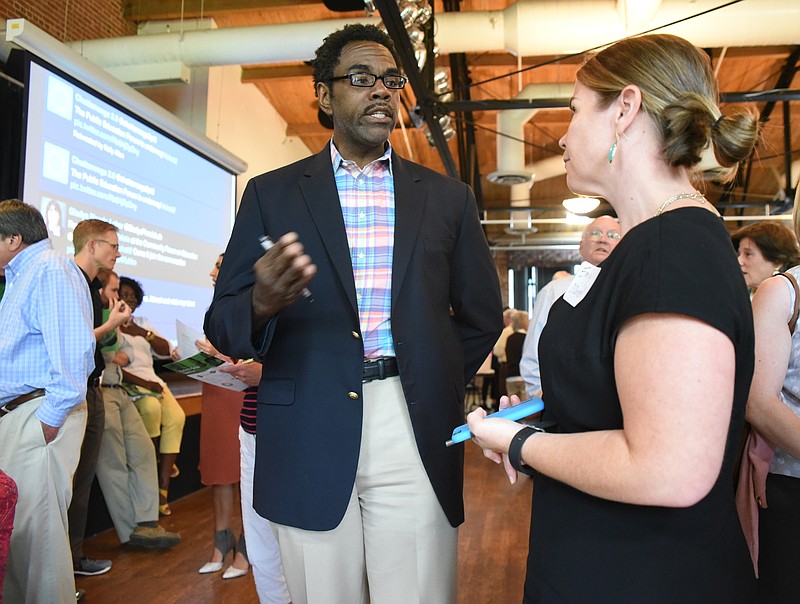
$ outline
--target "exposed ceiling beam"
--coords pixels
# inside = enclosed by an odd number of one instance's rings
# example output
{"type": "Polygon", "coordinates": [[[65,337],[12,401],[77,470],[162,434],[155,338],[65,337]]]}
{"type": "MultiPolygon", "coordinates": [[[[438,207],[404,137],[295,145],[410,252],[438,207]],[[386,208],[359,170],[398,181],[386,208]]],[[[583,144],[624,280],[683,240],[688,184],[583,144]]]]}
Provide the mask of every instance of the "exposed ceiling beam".
{"type": "MultiPolygon", "coordinates": [[[[800,61],[800,46],[795,46],[785,61],[780,74],[777,79],[774,86],[775,89],[783,89],[791,84],[798,70],[798,61],[800,61]]],[[[796,99],[769,99],[761,113],[761,118],[762,122],[766,123],[774,109],[775,103],[780,100],[798,100],[796,99]]]]}
{"type": "Polygon", "coordinates": [[[305,64],[298,63],[296,64],[287,64],[266,66],[246,67],[242,68],[241,80],[244,84],[261,80],[293,78],[301,77],[306,78],[310,81],[313,75],[313,68],[305,64]]]}
{"type": "MultiPolygon", "coordinates": [[[[725,48],[725,58],[747,58],[776,56],[783,56],[792,51],[793,46],[789,45],[776,45],[772,46],[730,46],[725,48]]],[[[712,49],[711,52],[714,59],[720,54],[722,49],[712,49]]]]}
{"type": "Polygon", "coordinates": [[[287,123],[286,132],[286,137],[298,137],[313,136],[330,135],[330,130],[325,128],[321,123],[318,122],[314,123],[287,123]]]}
{"type": "MultiPolygon", "coordinates": [[[[485,53],[467,53],[467,60],[470,68],[488,68],[507,67],[514,72],[521,67],[523,70],[544,64],[557,63],[563,65],[580,65],[585,59],[586,55],[575,55],[563,57],[559,55],[528,56],[518,57],[510,53],[493,52],[485,53]]],[[[793,47],[786,45],[778,45],[774,46],[744,47],[726,47],[725,59],[741,58],[766,57],[774,56],[781,57],[790,52],[793,47]]],[[[721,49],[712,49],[711,54],[714,59],[719,55],[721,49]]]]}
{"type": "Polygon", "coordinates": [[[389,35],[393,40],[402,63],[403,70],[408,78],[425,122],[428,126],[435,146],[438,151],[444,167],[448,175],[454,178],[460,178],[456,165],[435,114],[431,90],[420,73],[412,46],[395,0],[375,0],[375,6],[379,11],[385,27],[389,35]]]}
{"type": "MultiPolygon", "coordinates": [[[[461,112],[457,110],[455,117],[460,172],[462,181],[470,185],[475,193],[479,211],[483,211],[483,199],[480,168],[478,160],[478,152],[476,143],[475,122],[475,117],[472,111],[461,112]]],[[[465,55],[461,53],[450,54],[451,82],[451,89],[455,91],[456,98],[467,101],[471,100],[469,86],[471,82],[465,55]]],[[[459,0],[449,0],[448,1],[457,3],[459,0]]]]}
{"type": "Polygon", "coordinates": [[[138,22],[143,21],[177,19],[192,19],[204,17],[212,17],[216,14],[229,13],[235,11],[244,11],[296,7],[302,5],[321,5],[321,0],[183,0],[127,0],[124,5],[124,18],[138,22]]]}
{"type": "MultiPolygon", "coordinates": [[[[455,123],[460,175],[462,181],[470,185],[475,195],[479,212],[483,211],[483,199],[480,168],[478,158],[474,120],[473,112],[455,112],[455,123]]],[[[449,88],[459,100],[471,100],[470,86],[471,80],[469,73],[470,69],[466,53],[451,53],[449,59],[451,80],[449,88]]],[[[444,7],[446,12],[459,12],[461,8],[461,0],[444,0],[444,7]]]]}
{"type": "MultiPolygon", "coordinates": [[[[477,111],[540,108],[560,108],[568,106],[568,101],[561,99],[487,99],[489,100],[453,101],[445,103],[437,103],[437,109],[444,112],[461,111],[477,111]]],[[[800,100],[800,90],[790,89],[759,92],[732,92],[720,94],[720,101],[726,103],[796,101],[800,100]]]]}
{"type": "Polygon", "coordinates": [[[517,57],[509,53],[492,52],[490,53],[466,53],[467,61],[471,68],[484,68],[507,67],[512,70],[516,71],[521,64],[522,69],[545,63],[549,63],[557,60],[561,64],[580,64],[584,57],[566,57],[559,60],[559,55],[517,57]]]}
{"type": "Polygon", "coordinates": [[[531,108],[546,109],[569,107],[569,101],[564,99],[487,99],[485,100],[477,100],[463,101],[457,100],[444,103],[439,102],[437,105],[440,110],[444,112],[461,111],[483,111],[494,110],[527,109],[531,108]]]}
{"type": "MultiPolygon", "coordinates": [[[[515,71],[520,63],[523,70],[543,63],[549,63],[558,57],[554,56],[523,57],[519,59],[508,53],[488,53],[474,54],[466,53],[466,61],[469,69],[507,67],[515,71]]],[[[252,67],[245,68],[256,74],[252,79],[265,78],[303,76],[311,74],[311,67],[299,63],[292,65],[287,65],[252,67]],[[281,70],[286,70],[286,75],[281,74],[281,70]],[[274,73],[270,71],[274,69],[278,70],[274,73]],[[296,74],[290,71],[296,69],[296,74]]],[[[784,56],[791,51],[792,47],[786,46],[778,47],[736,48],[729,48],[725,56],[729,59],[739,56],[749,57],[760,56],[784,56]]],[[[580,64],[585,57],[568,57],[558,62],[562,64],[580,64]]],[[[440,59],[446,58],[450,55],[440,55],[440,59]]]]}

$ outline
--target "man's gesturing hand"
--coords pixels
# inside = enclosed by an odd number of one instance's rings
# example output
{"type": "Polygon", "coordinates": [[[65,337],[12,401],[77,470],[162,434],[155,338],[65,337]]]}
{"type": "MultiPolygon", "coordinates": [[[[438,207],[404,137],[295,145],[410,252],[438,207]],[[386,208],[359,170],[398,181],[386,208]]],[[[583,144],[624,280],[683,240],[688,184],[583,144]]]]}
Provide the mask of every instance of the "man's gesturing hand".
{"type": "Polygon", "coordinates": [[[316,273],[316,267],[305,253],[296,233],[290,232],[281,237],[254,265],[255,285],[253,292],[253,312],[259,322],[264,322],[283,308],[291,304],[302,294],[303,290],[316,273]]]}

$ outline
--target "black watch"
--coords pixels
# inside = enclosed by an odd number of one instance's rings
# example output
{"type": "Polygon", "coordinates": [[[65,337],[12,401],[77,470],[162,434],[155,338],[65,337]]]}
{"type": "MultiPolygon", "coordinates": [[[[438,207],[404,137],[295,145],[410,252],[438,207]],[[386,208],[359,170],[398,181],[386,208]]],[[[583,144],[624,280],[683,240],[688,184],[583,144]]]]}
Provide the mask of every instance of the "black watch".
{"type": "Polygon", "coordinates": [[[535,426],[528,425],[517,432],[514,436],[509,446],[508,453],[509,460],[513,468],[517,471],[527,475],[535,475],[534,470],[528,466],[523,465],[521,457],[522,448],[527,439],[535,434],[545,432],[543,429],[535,426]]]}

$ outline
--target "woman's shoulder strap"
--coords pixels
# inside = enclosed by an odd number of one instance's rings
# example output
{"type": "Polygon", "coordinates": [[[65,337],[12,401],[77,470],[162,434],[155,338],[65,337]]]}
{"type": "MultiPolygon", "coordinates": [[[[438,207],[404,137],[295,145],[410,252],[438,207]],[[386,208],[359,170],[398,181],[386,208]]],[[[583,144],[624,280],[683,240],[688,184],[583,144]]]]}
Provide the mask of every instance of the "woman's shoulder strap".
{"type": "Polygon", "coordinates": [[[793,334],[795,326],[800,315],[800,288],[795,278],[789,271],[778,273],[782,276],[789,280],[794,289],[794,308],[793,313],[788,323],[788,327],[791,334],[793,334]]]}

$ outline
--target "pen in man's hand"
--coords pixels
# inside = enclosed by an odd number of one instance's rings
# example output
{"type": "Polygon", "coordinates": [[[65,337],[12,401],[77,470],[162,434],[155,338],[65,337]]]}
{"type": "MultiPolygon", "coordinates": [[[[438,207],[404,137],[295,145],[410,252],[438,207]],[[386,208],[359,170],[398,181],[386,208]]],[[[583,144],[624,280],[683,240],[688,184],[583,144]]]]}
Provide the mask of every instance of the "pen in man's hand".
{"type": "MultiPolygon", "coordinates": [[[[259,237],[259,241],[262,248],[265,252],[272,248],[275,244],[268,236],[264,235],[264,236],[259,237]]],[[[302,296],[308,300],[309,302],[313,302],[313,298],[311,292],[306,286],[302,291],[302,296]]]]}

